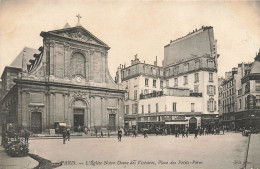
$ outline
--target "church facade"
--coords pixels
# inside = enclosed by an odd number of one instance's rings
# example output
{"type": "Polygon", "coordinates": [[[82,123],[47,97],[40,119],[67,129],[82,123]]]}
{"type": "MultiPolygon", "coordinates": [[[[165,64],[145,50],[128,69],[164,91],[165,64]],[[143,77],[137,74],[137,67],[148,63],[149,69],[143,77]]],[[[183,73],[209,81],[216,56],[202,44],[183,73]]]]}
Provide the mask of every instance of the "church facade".
{"type": "Polygon", "coordinates": [[[70,27],[67,23],[63,29],[45,32],[40,32],[43,39],[43,46],[39,48],[37,52],[29,48],[25,48],[10,66],[6,67],[1,77],[3,85],[1,105],[2,103],[2,124],[6,126],[10,124],[17,127],[26,128],[35,133],[47,132],[51,129],[54,129],[57,123],[65,123],[76,131],[79,126],[83,126],[93,130],[104,128],[112,130],[124,125],[124,90],[120,90],[120,88],[114,81],[110,75],[108,67],[108,51],[110,47],[87,30],[81,26],[70,27]]]}

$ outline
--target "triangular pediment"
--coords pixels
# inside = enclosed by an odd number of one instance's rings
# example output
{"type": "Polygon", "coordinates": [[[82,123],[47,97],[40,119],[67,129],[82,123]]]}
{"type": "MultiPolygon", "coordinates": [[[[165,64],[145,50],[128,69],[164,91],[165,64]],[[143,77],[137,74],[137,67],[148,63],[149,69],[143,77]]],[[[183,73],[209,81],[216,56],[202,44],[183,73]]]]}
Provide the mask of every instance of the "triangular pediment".
{"type": "Polygon", "coordinates": [[[107,47],[109,48],[107,44],[106,44],[91,33],[87,30],[81,26],[77,26],[77,27],[64,28],[64,29],[57,30],[46,32],[52,34],[53,34],[58,36],[67,38],[82,42],[90,44],[102,46],[107,47]]]}

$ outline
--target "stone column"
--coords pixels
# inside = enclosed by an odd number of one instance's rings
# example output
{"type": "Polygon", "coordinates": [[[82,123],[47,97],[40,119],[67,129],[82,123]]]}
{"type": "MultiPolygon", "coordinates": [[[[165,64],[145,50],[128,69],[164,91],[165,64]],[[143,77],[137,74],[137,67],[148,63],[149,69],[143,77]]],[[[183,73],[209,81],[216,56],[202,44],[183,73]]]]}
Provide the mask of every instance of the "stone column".
{"type": "Polygon", "coordinates": [[[28,130],[30,125],[31,124],[30,115],[29,106],[28,106],[30,102],[30,93],[28,92],[26,92],[26,113],[25,111],[26,117],[26,122],[25,126],[28,130]]]}
{"type": "Polygon", "coordinates": [[[50,121],[49,119],[50,126],[51,128],[54,124],[55,118],[55,94],[54,93],[50,93],[50,104],[49,102],[50,108],[49,107],[50,112],[49,110],[49,115],[50,121]]]}
{"type": "Polygon", "coordinates": [[[53,76],[54,76],[54,68],[55,64],[54,60],[55,50],[55,45],[53,41],[49,43],[50,53],[49,60],[50,58],[50,75],[53,76]]]}
{"type": "Polygon", "coordinates": [[[90,58],[89,67],[90,71],[89,69],[89,73],[90,77],[89,75],[89,81],[92,81],[93,79],[93,66],[92,68],[93,60],[93,55],[95,51],[94,50],[90,50],[89,53],[90,58]]]}
{"type": "Polygon", "coordinates": [[[67,78],[68,78],[68,72],[70,67],[69,60],[70,62],[69,51],[70,47],[69,44],[65,43],[64,44],[64,77],[67,78]]]}
{"type": "Polygon", "coordinates": [[[51,128],[50,123],[50,92],[45,92],[45,100],[44,104],[45,102],[45,107],[46,121],[46,126],[48,126],[49,130],[51,128]]]}
{"type": "Polygon", "coordinates": [[[91,118],[90,116],[91,120],[90,119],[91,122],[90,123],[91,127],[95,127],[95,96],[90,96],[90,100],[91,110],[91,118]]]}

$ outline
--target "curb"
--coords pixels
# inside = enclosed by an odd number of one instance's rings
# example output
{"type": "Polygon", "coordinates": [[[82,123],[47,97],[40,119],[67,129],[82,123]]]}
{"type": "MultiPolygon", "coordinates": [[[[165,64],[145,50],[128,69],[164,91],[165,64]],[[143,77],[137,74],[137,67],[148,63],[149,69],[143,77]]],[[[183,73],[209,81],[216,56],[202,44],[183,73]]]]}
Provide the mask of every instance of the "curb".
{"type": "Polygon", "coordinates": [[[38,161],[39,164],[35,167],[33,168],[36,169],[51,169],[59,167],[63,164],[59,163],[53,163],[49,160],[43,158],[37,155],[28,153],[28,157],[29,156],[35,160],[38,161]]]}

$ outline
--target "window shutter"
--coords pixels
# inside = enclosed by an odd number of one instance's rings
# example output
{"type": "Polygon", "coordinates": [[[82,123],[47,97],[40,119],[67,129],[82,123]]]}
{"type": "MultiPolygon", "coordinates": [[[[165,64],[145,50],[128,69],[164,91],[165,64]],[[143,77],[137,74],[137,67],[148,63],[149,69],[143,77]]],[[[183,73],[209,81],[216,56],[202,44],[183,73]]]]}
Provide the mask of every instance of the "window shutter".
{"type": "Polygon", "coordinates": [[[214,86],[214,96],[216,93],[216,86],[214,86]]]}
{"type": "Polygon", "coordinates": [[[207,93],[209,96],[209,85],[207,85],[207,93]]]}
{"type": "Polygon", "coordinates": [[[209,112],[210,109],[210,105],[208,100],[207,102],[207,109],[209,112]]]}
{"type": "Polygon", "coordinates": [[[216,101],[214,101],[214,111],[216,111],[216,101]]]}

